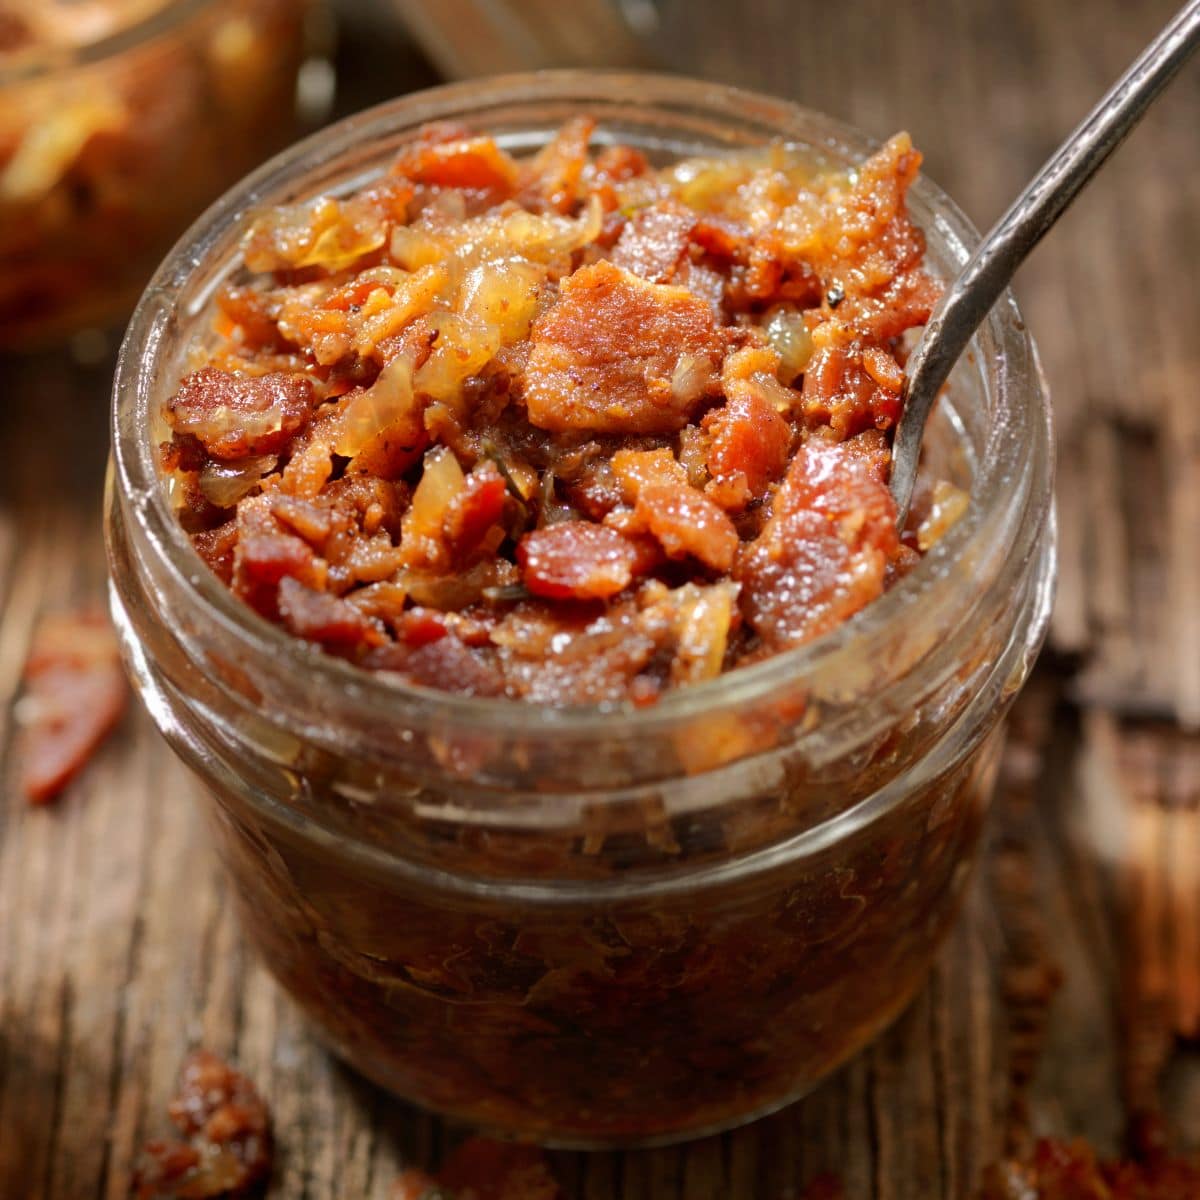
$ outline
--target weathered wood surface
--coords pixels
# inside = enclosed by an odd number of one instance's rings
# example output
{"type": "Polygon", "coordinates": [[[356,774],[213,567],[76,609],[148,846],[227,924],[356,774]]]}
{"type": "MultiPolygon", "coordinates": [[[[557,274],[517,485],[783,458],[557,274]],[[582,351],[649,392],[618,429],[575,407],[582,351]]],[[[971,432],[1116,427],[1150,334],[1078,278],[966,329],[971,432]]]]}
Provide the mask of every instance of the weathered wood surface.
{"type": "MultiPolygon", "coordinates": [[[[936,1200],[968,1196],[985,1161],[1036,1133],[1081,1134],[1115,1150],[1123,1123],[1122,1092],[1144,1104],[1174,1033],[1194,1038],[1200,1028],[1200,739],[1181,728],[1200,724],[1200,349],[1200,70],[1182,80],[1024,271],[1017,287],[1054,391],[1059,434],[1062,577],[1052,641],[1006,759],[990,848],[963,917],[922,995],[887,1035],[804,1103],[737,1133],[659,1152],[555,1157],[570,1195],[601,1200],[778,1200],[824,1169],[841,1174],[851,1200],[936,1200]],[[1036,1000],[1039,984],[1058,971],[1064,983],[1048,1013],[1036,1000]]],[[[280,1159],[271,1195],[292,1200],[383,1198],[400,1163],[433,1161],[453,1132],[357,1080],[322,1053],[288,1002],[243,947],[185,775],[136,712],[57,808],[31,812],[8,787],[0,804],[0,1198],[124,1197],[137,1144],[164,1129],[164,1108],[185,1050],[198,1041],[237,1060],[271,1100],[280,1132],[280,1159]]],[[[1172,0],[1130,6],[1117,0],[799,4],[792,0],[668,1],[657,47],[671,67],[793,96],[883,135],[905,125],[927,152],[927,169],[984,225],[1170,11],[1172,0]]],[[[21,661],[38,612],[100,596],[103,574],[98,509],[105,444],[105,372],[8,365],[0,416],[6,467],[0,490],[0,746],[9,742],[21,661]]],[[[417,78],[379,37],[366,47],[350,38],[359,98],[383,96],[417,78]]],[[[1200,1067],[1176,1056],[1163,1089],[1180,1145],[1200,1146],[1200,1067]]]]}

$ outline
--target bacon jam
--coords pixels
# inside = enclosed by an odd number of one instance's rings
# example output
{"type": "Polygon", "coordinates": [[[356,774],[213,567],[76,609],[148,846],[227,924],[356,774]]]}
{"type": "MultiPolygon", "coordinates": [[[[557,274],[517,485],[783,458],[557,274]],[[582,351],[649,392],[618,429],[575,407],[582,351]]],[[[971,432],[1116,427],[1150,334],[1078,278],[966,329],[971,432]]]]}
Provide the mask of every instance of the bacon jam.
{"type": "Polygon", "coordinates": [[[639,151],[616,144],[591,152],[592,120],[577,118],[530,160],[513,159],[491,138],[449,125],[428,126],[383,175],[357,192],[259,213],[241,244],[241,269],[218,297],[214,326],[166,406],[162,460],[182,522],[203,560],[256,613],[332,654],[431,688],[552,705],[651,704],[665,693],[821,637],[872,602],[915,561],[930,539],[901,536],[889,490],[890,436],[901,411],[906,333],[927,319],[940,287],[923,269],[924,239],[905,206],[921,157],[902,133],[852,171],[833,171],[781,146],[738,156],[653,167],[639,151]]]}
{"type": "MultiPolygon", "coordinates": [[[[213,801],[217,841],[247,933],[274,974],[340,1055],[398,1096],[489,1130],[570,1146],[659,1142],[727,1127],[803,1094],[882,1028],[912,996],[958,908],[991,783],[1003,700],[965,708],[1001,651],[984,621],[950,672],[820,758],[797,743],[827,711],[791,690],[717,711],[671,714],[671,696],[827,634],[877,599],[961,513],[962,496],[929,488],[912,529],[899,530],[887,487],[891,434],[901,409],[906,338],[939,296],[905,200],[920,160],[904,134],[850,171],[780,145],[716,158],[656,163],[572,119],[535,156],[515,160],[489,136],[442,124],[423,131],[382,174],[349,190],[255,213],[151,428],[171,502],[199,555],[242,604],[314,652],[260,674],[259,651],[215,635],[141,573],[121,521],[109,524],[115,583],[161,692],[213,801]],[[349,688],[313,688],[313,720],[290,707],[318,653],[434,690],[372,718],[349,688]],[[799,835],[891,787],[891,799],[850,830],[796,849],[799,835]],[[500,700],[477,725],[440,718],[448,692],[500,700]],[[531,706],[591,706],[575,720],[528,720],[531,706]],[[929,775],[911,769],[944,736],[948,754],[929,775]],[[655,737],[633,737],[638,715],[658,700],[655,737]]],[[[189,308],[171,339],[198,327],[189,308]]]]}

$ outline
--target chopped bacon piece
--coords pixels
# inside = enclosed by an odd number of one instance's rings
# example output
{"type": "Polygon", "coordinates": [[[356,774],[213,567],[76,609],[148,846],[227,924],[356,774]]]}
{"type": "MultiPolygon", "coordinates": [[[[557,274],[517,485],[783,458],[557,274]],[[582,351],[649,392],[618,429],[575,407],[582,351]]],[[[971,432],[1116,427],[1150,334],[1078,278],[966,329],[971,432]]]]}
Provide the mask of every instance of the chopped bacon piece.
{"type": "Polygon", "coordinates": [[[883,389],[898,394],[902,392],[905,380],[904,372],[892,353],[882,347],[871,346],[864,349],[862,356],[863,369],[883,389]]]}
{"type": "Polygon", "coordinates": [[[100,613],[59,613],[44,617],[36,629],[23,673],[25,689],[17,714],[21,729],[18,760],[19,787],[31,804],[43,804],[53,800],[80,771],[121,718],[127,704],[128,686],[121,666],[116,638],[109,621],[100,613]]]}
{"type": "Polygon", "coordinates": [[[224,583],[230,584],[233,577],[234,557],[237,540],[237,531],[236,520],[231,520],[211,530],[202,530],[192,535],[192,543],[202,558],[224,583]]]}
{"type": "Polygon", "coordinates": [[[384,640],[378,625],[352,604],[326,592],[313,590],[291,577],[285,576],[279,583],[277,603],[280,617],[286,628],[295,635],[317,642],[332,649],[350,649],[356,646],[376,644],[384,640]]]}
{"type": "Polygon", "coordinates": [[[232,587],[235,593],[262,615],[274,620],[278,615],[277,599],[278,585],[287,576],[318,590],[323,589],[328,573],[327,564],[302,537],[287,532],[272,513],[273,498],[263,495],[241,503],[236,520],[238,540],[233,554],[232,587]]]}
{"type": "Polygon", "coordinates": [[[650,484],[640,489],[634,511],[636,519],[642,522],[663,548],[668,557],[675,559],[692,556],[716,571],[727,571],[732,565],[739,542],[737,531],[727,514],[709,498],[686,483],[680,484],[650,484]]]}
{"type": "Polygon", "coordinates": [[[760,498],[768,486],[779,478],[787,464],[792,432],[788,424],[759,392],[748,388],[728,400],[724,406],[706,415],[702,426],[711,436],[706,466],[715,479],[727,481],[743,479],[750,496],[760,498]]]}
{"type": "Polygon", "coordinates": [[[672,280],[687,250],[690,235],[696,223],[696,214],[684,208],[664,202],[638,210],[625,225],[614,249],[611,261],[641,277],[655,283],[665,283],[672,280]]]}
{"type": "Polygon", "coordinates": [[[486,697],[503,695],[504,681],[498,670],[488,662],[480,652],[467,645],[461,638],[450,632],[442,625],[442,635],[417,646],[408,641],[392,642],[368,651],[364,663],[369,669],[391,671],[401,674],[415,684],[464,695],[486,697]]]}
{"type": "Polygon", "coordinates": [[[558,302],[534,324],[524,397],[532,424],[551,431],[582,430],[628,434],[668,433],[683,428],[701,395],[690,390],[679,394],[672,381],[683,358],[706,363],[715,371],[725,343],[709,305],[686,289],[649,283],[605,260],[580,269],[563,281],[558,302]]]}
{"type": "Polygon", "coordinates": [[[484,191],[503,197],[511,195],[515,191],[519,177],[518,164],[499,147],[490,136],[470,136],[445,141],[433,141],[423,138],[400,155],[393,167],[393,172],[404,176],[414,182],[433,186],[484,191]]]}
{"type": "Polygon", "coordinates": [[[247,1195],[270,1176],[273,1152],[268,1110],[251,1082],[211,1053],[201,1050],[190,1056],[184,1066],[179,1093],[169,1106],[170,1117],[187,1141],[151,1141],[145,1145],[131,1191],[138,1200],[151,1200],[155,1197],[186,1197],[190,1200],[247,1195]]]}
{"type": "Polygon", "coordinates": [[[464,487],[448,504],[443,522],[445,540],[460,557],[476,549],[491,529],[502,519],[507,493],[507,485],[494,462],[486,461],[466,477],[464,487]]]}
{"type": "Polygon", "coordinates": [[[525,585],[531,593],[551,599],[600,599],[615,595],[630,585],[636,575],[644,573],[653,565],[653,556],[644,545],[608,527],[581,521],[567,521],[525,534],[518,547],[517,555],[525,585]]]}
{"type": "Polygon", "coordinates": [[[655,484],[665,484],[687,485],[688,478],[685,470],[669,449],[642,451],[623,449],[615,453],[611,461],[612,472],[620,483],[624,494],[630,503],[635,503],[642,488],[655,484]]]}
{"type": "Polygon", "coordinates": [[[555,136],[532,160],[522,173],[522,198],[528,197],[563,215],[571,213],[582,198],[581,183],[587,160],[589,142],[596,123],[591,117],[575,117],[564,123],[555,136]]]}
{"type": "Polygon", "coordinates": [[[864,367],[862,350],[834,343],[817,348],[804,374],[802,393],[805,419],[810,425],[828,425],[839,437],[846,438],[871,428],[889,429],[898,421],[902,402],[898,392],[879,385],[864,367]]]}
{"type": "Polygon", "coordinates": [[[768,649],[778,650],[802,644],[827,632],[882,593],[887,565],[898,549],[894,504],[884,481],[889,452],[881,434],[870,433],[846,443],[809,442],[798,451],[774,500],[770,518],[757,539],[741,548],[733,574],[742,583],[741,604],[744,615],[768,649]]]}
{"type": "Polygon", "coordinates": [[[207,366],[185,377],[176,395],[166,406],[166,415],[176,433],[195,436],[215,459],[232,460],[280,451],[309,418],[315,401],[312,382],[305,376],[278,372],[255,376],[242,376],[207,366]]]}

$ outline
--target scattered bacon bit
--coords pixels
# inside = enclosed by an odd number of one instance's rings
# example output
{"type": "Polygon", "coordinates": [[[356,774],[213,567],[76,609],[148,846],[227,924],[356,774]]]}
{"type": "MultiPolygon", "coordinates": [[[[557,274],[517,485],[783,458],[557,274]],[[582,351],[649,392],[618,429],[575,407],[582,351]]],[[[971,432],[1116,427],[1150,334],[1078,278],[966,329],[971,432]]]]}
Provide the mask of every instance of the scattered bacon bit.
{"type": "Polygon", "coordinates": [[[517,554],[525,585],[533,594],[552,599],[600,599],[615,595],[629,586],[636,575],[649,569],[653,561],[644,546],[614,529],[581,521],[567,521],[528,533],[519,543],[517,554]]]}
{"type": "Polygon", "coordinates": [[[490,1200],[561,1200],[562,1192],[552,1174],[545,1153],[536,1147],[496,1141],[480,1137],[473,1137],[462,1143],[448,1158],[435,1178],[422,1171],[410,1170],[401,1174],[394,1188],[392,1200],[490,1200]]]}
{"type": "Polygon", "coordinates": [[[644,451],[622,449],[615,453],[611,461],[612,472],[620,483],[626,499],[631,503],[635,503],[642,488],[660,483],[686,485],[688,481],[686,471],[668,449],[644,451]]]}
{"type": "Polygon", "coordinates": [[[979,1200],[1189,1200],[1200,1195],[1200,1164],[1159,1155],[1143,1162],[1101,1162],[1085,1142],[1041,1139],[1028,1163],[1011,1160],[992,1165],[986,1173],[979,1200]]]}
{"type": "Polygon", "coordinates": [[[244,1196],[268,1178],[272,1167],[273,1149],[268,1110],[251,1081],[209,1052],[200,1050],[190,1056],[183,1067],[179,1095],[169,1104],[170,1117],[187,1141],[151,1141],[144,1146],[131,1191],[136,1200],[152,1200],[155,1196],[193,1199],[244,1196]]]}
{"type": "Polygon", "coordinates": [[[687,250],[690,235],[696,223],[696,214],[682,207],[665,202],[640,209],[625,224],[611,257],[612,262],[652,282],[665,283],[672,280],[687,250]]]}
{"type": "Polygon", "coordinates": [[[733,574],[742,585],[742,612],[768,648],[776,650],[799,645],[825,633],[861,609],[882,592],[887,564],[898,549],[894,504],[884,481],[889,451],[880,434],[869,433],[846,443],[811,442],[800,448],[772,505],[771,516],[757,539],[741,548],[733,574]]]}
{"type": "Polygon", "coordinates": [[[128,687],[121,665],[116,637],[106,617],[95,612],[51,614],[42,619],[35,632],[23,673],[25,690],[16,715],[22,727],[19,741],[18,768],[20,790],[32,804],[48,804],[78,774],[121,718],[128,700],[128,687]]]}
{"type": "Polygon", "coordinates": [[[547,431],[584,430],[630,434],[666,433],[681,429],[701,396],[676,394],[671,382],[684,355],[717,366],[725,343],[708,304],[685,289],[649,283],[607,261],[581,268],[563,281],[558,302],[534,324],[526,377],[525,398],[531,423],[547,431]]]}
{"type": "Polygon", "coordinates": [[[306,376],[279,372],[255,376],[241,376],[207,366],[187,376],[166,408],[167,417],[176,433],[195,436],[215,459],[232,460],[280,451],[308,419],[314,404],[313,384],[306,376]]]}

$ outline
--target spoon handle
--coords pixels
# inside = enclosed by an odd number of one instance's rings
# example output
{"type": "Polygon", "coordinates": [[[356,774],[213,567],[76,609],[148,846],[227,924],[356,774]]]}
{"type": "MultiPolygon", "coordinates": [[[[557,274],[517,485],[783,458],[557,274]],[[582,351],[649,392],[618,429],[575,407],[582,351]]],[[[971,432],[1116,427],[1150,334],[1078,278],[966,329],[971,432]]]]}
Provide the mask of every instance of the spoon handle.
{"type": "Polygon", "coordinates": [[[955,362],[1024,259],[1128,134],[1200,43],[1200,0],[1189,0],[1051,157],[978,246],[963,269],[938,303],[906,367],[906,403],[895,435],[890,486],[902,524],[907,515],[917,471],[921,439],[929,411],[955,362]]]}

